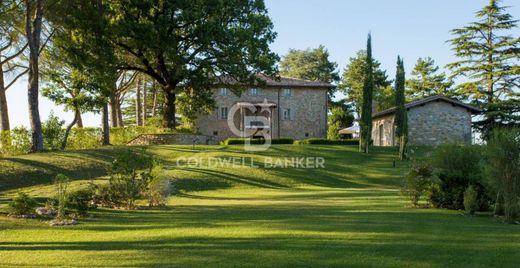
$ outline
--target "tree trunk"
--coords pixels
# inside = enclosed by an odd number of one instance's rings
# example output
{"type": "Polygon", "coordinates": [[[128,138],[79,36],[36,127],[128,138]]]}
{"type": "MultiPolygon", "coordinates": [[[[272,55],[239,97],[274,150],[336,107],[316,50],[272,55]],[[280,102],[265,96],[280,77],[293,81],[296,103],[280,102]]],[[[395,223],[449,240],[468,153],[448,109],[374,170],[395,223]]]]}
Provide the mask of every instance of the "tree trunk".
{"type": "Polygon", "coordinates": [[[157,90],[155,80],[153,80],[152,84],[153,92],[153,96],[152,113],[151,111],[152,117],[154,117],[156,116],[157,102],[157,90]]]}
{"type": "Polygon", "coordinates": [[[36,0],[34,7],[33,5],[33,1],[29,0],[25,0],[26,10],[26,28],[27,40],[29,48],[29,59],[28,82],[28,102],[30,122],[32,134],[32,145],[31,152],[39,152],[44,150],[42,129],[39,111],[39,53],[41,36],[40,38],[43,10],[43,0],[36,0]]]}
{"type": "Polygon", "coordinates": [[[112,128],[119,127],[118,113],[118,109],[117,104],[118,106],[119,101],[115,95],[115,93],[112,93],[110,97],[110,121],[112,128]]]}
{"type": "Polygon", "coordinates": [[[145,126],[146,122],[147,112],[147,85],[146,81],[144,81],[142,89],[142,118],[141,120],[142,126],[145,126]]]}
{"type": "Polygon", "coordinates": [[[8,107],[6,95],[6,91],[5,87],[3,69],[1,63],[0,66],[0,132],[3,131],[9,131],[10,129],[10,124],[9,120],[8,107]]]}
{"type": "Polygon", "coordinates": [[[108,103],[105,103],[102,108],[102,145],[110,145],[110,133],[109,118],[108,103]]]}
{"type": "Polygon", "coordinates": [[[80,113],[79,109],[76,109],[75,111],[75,115],[73,120],[67,127],[64,136],[62,144],[62,150],[64,150],[66,148],[68,140],[69,135],[72,128],[78,121],[78,120],[80,117],[80,113]]]}
{"type": "Polygon", "coordinates": [[[117,113],[118,127],[124,127],[123,115],[121,109],[121,103],[119,100],[116,107],[117,111],[117,113]]]}
{"type": "Polygon", "coordinates": [[[163,127],[166,128],[175,129],[176,127],[176,121],[175,114],[176,110],[175,103],[176,99],[175,90],[175,86],[169,85],[165,85],[164,88],[164,106],[163,123],[163,127]]]}
{"type": "Polygon", "coordinates": [[[77,124],[76,124],[78,128],[82,128],[84,127],[83,124],[81,112],[79,109],[77,112],[77,124]]]}
{"type": "Polygon", "coordinates": [[[141,126],[143,125],[142,118],[142,102],[141,97],[142,83],[142,79],[140,78],[138,78],[136,92],[136,98],[135,102],[136,108],[136,124],[137,126],[141,126]]]}

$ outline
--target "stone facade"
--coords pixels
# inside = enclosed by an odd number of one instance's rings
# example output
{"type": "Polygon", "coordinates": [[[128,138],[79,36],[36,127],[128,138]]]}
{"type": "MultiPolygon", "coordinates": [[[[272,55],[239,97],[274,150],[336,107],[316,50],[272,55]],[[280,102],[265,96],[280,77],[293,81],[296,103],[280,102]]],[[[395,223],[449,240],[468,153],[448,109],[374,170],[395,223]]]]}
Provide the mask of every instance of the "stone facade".
{"type": "MultiPolygon", "coordinates": [[[[433,145],[457,143],[471,144],[472,140],[472,132],[471,125],[472,113],[467,108],[442,101],[433,101],[408,108],[408,128],[409,130],[408,145],[433,145]]],[[[372,138],[375,146],[392,146],[396,145],[394,121],[395,114],[391,113],[383,116],[373,118],[372,138]]]]}
{"type": "Polygon", "coordinates": [[[249,109],[243,109],[246,116],[263,116],[268,118],[269,134],[273,139],[280,138],[291,138],[295,139],[316,138],[325,138],[327,130],[327,87],[297,87],[267,86],[263,88],[257,88],[255,94],[252,94],[248,88],[241,96],[236,96],[230,91],[226,94],[222,94],[221,89],[214,89],[214,99],[216,104],[216,108],[212,113],[199,115],[196,124],[198,132],[204,135],[211,136],[217,141],[221,141],[231,137],[240,137],[232,132],[228,125],[228,120],[222,117],[220,113],[222,108],[228,111],[228,116],[232,116],[234,124],[237,129],[245,129],[245,135],[249,135],[257,131],[249,126],[244,127],[243,117],[239,110],[233,115],[233,108],[238,103],[253,103],[257,104],[266,101],[272,107],[256,107],[258,111],[254,114],[249,109]]]}
{"type": "Polygon", "coordinates": [[[186,145],[199,144],[214,144],[217,142],[211,137],[203,135],[185,134],[142,134],[137,137],[128,143],[128,145],[148,145],[153,144],[157,145],[164,144],[182,144],[186,145]]]}

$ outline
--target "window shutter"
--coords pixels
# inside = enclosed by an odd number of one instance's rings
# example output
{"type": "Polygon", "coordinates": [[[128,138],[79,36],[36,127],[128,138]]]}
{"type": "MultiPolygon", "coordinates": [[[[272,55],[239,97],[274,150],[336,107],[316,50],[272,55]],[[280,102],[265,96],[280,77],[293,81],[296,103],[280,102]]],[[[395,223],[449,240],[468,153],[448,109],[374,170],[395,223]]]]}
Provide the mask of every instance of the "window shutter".
{"type": "Polygon", "coordinates": [[[295,114],[296,112],[294,108],[290,108],[292,109],[289,109],[289,112],[290,120],[294,120],[295,118],[295,114]]]}

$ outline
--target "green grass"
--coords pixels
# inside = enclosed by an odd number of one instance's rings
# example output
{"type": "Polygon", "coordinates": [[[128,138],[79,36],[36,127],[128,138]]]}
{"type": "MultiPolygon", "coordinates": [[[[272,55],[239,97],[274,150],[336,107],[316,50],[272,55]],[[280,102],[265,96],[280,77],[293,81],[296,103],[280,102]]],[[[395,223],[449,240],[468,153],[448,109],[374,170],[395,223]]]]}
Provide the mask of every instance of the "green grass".
{"type": "MultiPolygon", "coordinates": [[[[160,210],[121,211],[106,209],[95,210],[92,218],[82,220],[78,226],[55,228],[39,220],[19,220],[0,216],[0,266],[75,266],[96,267],[119,266],[146,267],[169,266],[242,266],[257,267],[376,266],[409,266],[434,267],[457,266],[517,266],[520,249],[520,227],[496,223],[490,216],[465,217],[461,212],[435,209],[411,209],[405,207],[406,202],[398,195],[398,186],[409,162],[397,162],[397,169],[391,166],[397,152],[391,148],[375,148],[370,155],[358,154],[356,146],[294,145],[276,145],[266,152],[254,153],[244,152],[241,146],[200,146],[193,149],[189,146],[154,146],[147,149],[165,163],[166,172],[174,179],[177,195],[170,198],[168,208],[160,210]],[[176,167],[178,157],[228,157],[232,156],[250,159],[260,166],[264,157],[320,156],[325,158],[325,169],[205,168],[176,167]]],[[[0,197],[11,197],[20,189],[42,198],[52,195],[52,173],[61,172],[70,175],[74,180],[71,187],[82,187],[91,177],[103,182],[103,169],[122,148],[112,148],[99,150],[52,153],[0,159],[0,197]]],[[[422,149],[417,154],[423,156],[426,150],[422,149]]]]}

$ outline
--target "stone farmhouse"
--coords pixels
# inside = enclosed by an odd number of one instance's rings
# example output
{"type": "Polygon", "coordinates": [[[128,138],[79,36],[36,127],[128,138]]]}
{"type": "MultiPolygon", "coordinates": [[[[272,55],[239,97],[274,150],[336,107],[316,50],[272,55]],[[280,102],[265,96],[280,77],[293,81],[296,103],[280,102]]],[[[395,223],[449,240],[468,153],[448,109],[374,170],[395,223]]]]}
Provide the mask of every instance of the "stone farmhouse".
{"type": "Polygon", "coordinates": [[[229,88],[223,87],[215,88],[213,92],[216,108],[212,113],[199,115],[196,121],[196,125],[199,132],[204,135],[211,136],[216,142],[233,137],[268,137],[273,139],[282,138],[304,139],[309,138],[325,138],[327,131],[327,111],[328,89],[333,88],[332,84],[284,77],[273,79],[266,76],[258,76],[266,83],[261,87],[249,87],[239,96],[235,95],[229,88]]]}
{"type": "MultiPolygon", "coordinates": [[[[454,143],[471,144],[472,140],[472,116],[481,113],[480,109],[453,99],[438,95],[427,97],[427,98],[411,102],[405,105],[407,109],[408,113],[409,145],[434,145],[454,143]]],[[[373,113],[372,138],[375,146],[393,146],[397,145],[394,122],[396,107],[379,112],[373,113]]]]}

